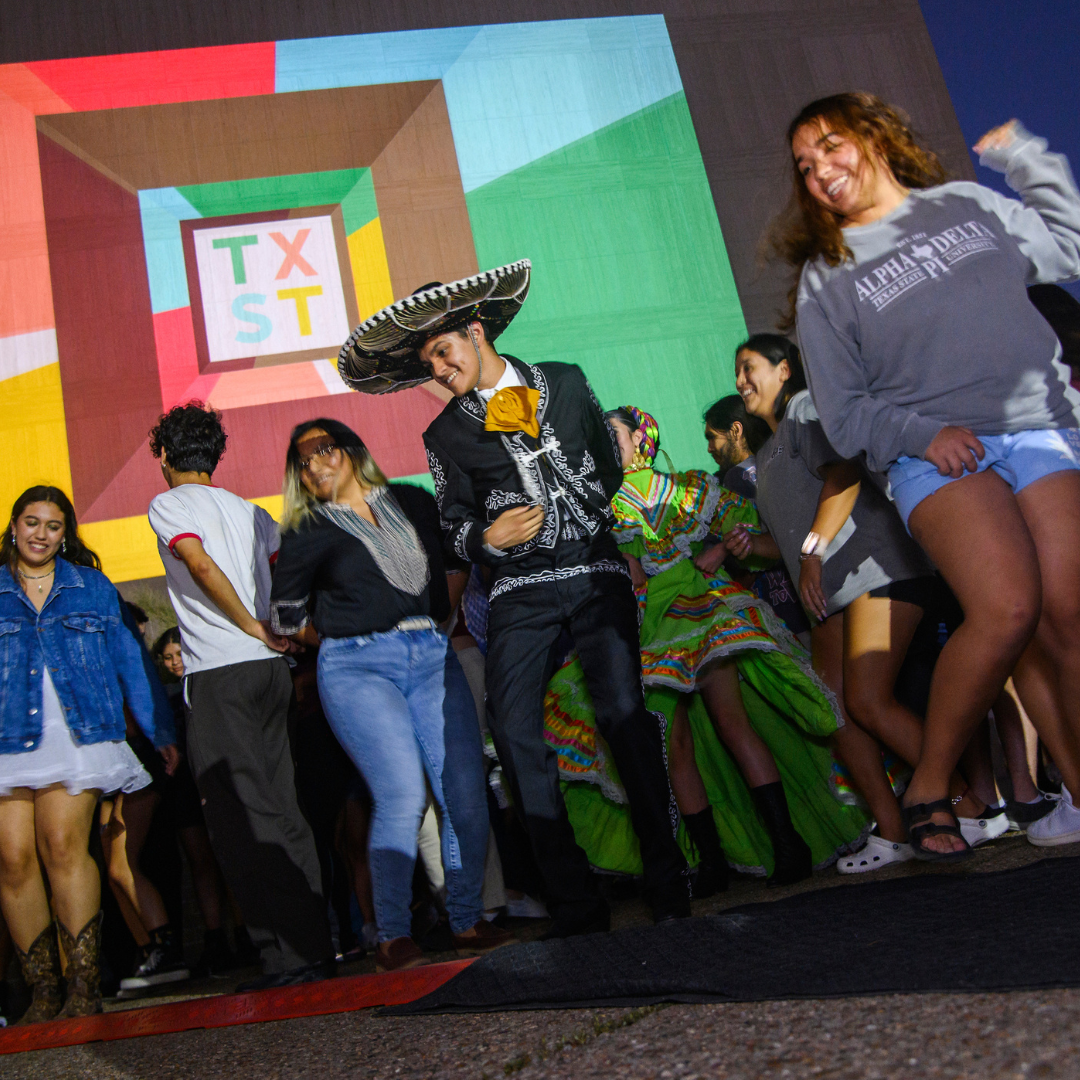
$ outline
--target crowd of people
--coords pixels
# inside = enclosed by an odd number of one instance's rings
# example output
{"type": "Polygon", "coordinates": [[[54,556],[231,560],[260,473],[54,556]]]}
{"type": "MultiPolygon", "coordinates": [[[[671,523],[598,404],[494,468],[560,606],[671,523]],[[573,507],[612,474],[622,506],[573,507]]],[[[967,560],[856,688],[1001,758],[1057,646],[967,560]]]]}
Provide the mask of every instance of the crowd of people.
{"type": "Polygon", "coordinates": [[[360,434],[333,418],[312,418],[285,436],[282,520],[212,482],[228,441],[219,413],[195,401],[170,409],[149,435],[167,489],[149,507],[176,624],[147,648],[144,613],[123,601],[80,536],[72,502],[57,487],[32,486],[15,502],[0,553],[0,909],[32,998],[22,1024],[101,1011],[103,872],[136,951],[120,990],[135,992],[189,977],[175,916],[144,864],[153,821],[166,812],[190,866],[207,939],[195,970],[220,970],[237,961],[225,935],[263,970],[245,989],[296,985],[333,975],[337,957],[371,946],[380,972],[425,964],[424,938],[442,920],[444,946],[470,957],[515,944],[504,915],[550,918],[547,939],[608,930],[611,875],[635,881],[657,924],[690,915],[690,900],[722,892],[734,871],[786,886],[831,866],[852,875],[911,860],[955,861],[1014,827],[1039,846],[1080,842],[1080,475],[1080,402],[1062,358],[1076,344],[1050,283],[1080,277],[1080,197],[1065,161],[1014,121],[990,132],[974,148],[1023,198],[1017,203],[976,184],[951,182],[896,109],[865,93],[813,101],[791,123],[793,201],[774,226],[773,248],[794,270],[786,330],[752,335],[729,357],[737,391],[705,410],[702,433],[718,472],[678,471],[662,457],[660,426],[643,400],[604,412],[577,366],[501,355],[494,344],[525,302],[532,274],[528,260],[419,290],[361,323],[341,351],[340,374],[357,391],[380,394],[435,379],[451,399],[423,436],[435,492],[387,480],[360,434]],[[994,724],[1009,777],[1003,799],[990,752],[994,724]],[[1032,775],[1023,713],[1039,736],[1038,776],[1032,775]]]}

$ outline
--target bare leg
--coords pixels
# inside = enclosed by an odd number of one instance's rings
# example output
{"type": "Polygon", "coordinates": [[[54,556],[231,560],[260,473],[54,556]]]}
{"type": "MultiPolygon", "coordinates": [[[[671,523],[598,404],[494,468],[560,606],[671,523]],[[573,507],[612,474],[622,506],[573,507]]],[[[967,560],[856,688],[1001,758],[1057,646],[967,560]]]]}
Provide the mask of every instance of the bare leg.
{"type": "MultiPolygon", "coordinates": [[[[974,793],[987,805],[998,802],[998,793],[994,776],[990,744],[989,719],[978,724],[961,758],[961,765],[974,793]]],[[[958,806],[957,813],[963,813],[958,806]]]]}
{"type": "Polygon", "coordinates": [[[188,860],[192,875],[193,883],[204,925],[207,930],[216,930],[222,927],[223,896],[225,892],[223,879],[211,846],[209,836],[205,826],[200,824],[178,830],[178,835],[188,860]]]}
{"type": "Polygon", "coordinates": [[[110,828],[113,834],[109,867],[110,883],[125,895],[148,934],[168,923],[168,916],[160,893],[140,869],[139,858],[152,822],[153,813],[161,800],[157,793],[145,789],[117,797],[110,828]]]}
{"type": "Polygon", "coordinates": [[[123,821],[117,815],[123,795],[101,801],[99,814],[102,845],[110,887],[125,923],[137,946],[143,948],[149,945],[150,937],[140,917],[134,899],[135,893],[125,849],[123,821]]]}
{"type": "Polygon", "coordinates": [[[1032,778],[1028,761],[1027,744],[1022,717],[1016,701],[1006,688],[999,696],[993,709],[996,727],[1003,750],[1012,788],[1014,801],[1031,803],[1042,797],[1032,778]]]}
{"type": "Polygon", "coordinates": [[[680,811],[684,816],[697,813],[709,807],[708,799],[704,784],[696,763],[693,737],[689,721],[685,695],[680,697],[675,709],[671,737],[668,749],[669,774],[673,793],[680,811]]]}
{"type": "Polygon", "coordinates": [[[1056,689],[1057,713],[1032,718],[1042,740],[1050,751],[1070,792],[1080,790],[1080,608],[1080,472],[1070,471],[1051,474],[1027,486],[1016,497],[1035,543],[1043,585],[1041,615],[1035,637],[1038,647],[1050,662],[1052,674],[1047,676],[1056,689]]]}
{"type": "MultiPolygon", "coordinates": [[[[1034,632],[1039,613],[1041,585],[1035,547],[1013,492],[997,474],[989,470],[954,481],[916,505],[909,522],[912,534],[941,571],[964,611],[965,619],[943,648],[933,675],[922,752],[905,797],[905,804],[927,803],[948,796],[953,771],[976,725],[987,713],[1034,632]]],[[[924,840],[925,849],[943,852],[963,850],[964,844],[957,838],[941,834],[924,840]]],[[[937,814],[934,823],[951,824],[950,814],[937,814]]]]}
{"type": "Polygon", "coordinates": [[[34,792],[26,788],[14,790],[11,796],[0,798],[0,907],[15,945],[25,953],[52,920],[48,899],[36,849],[34,792]]]}
{"type": "MultiPolygon", "coordinates": [[[[838,755],[851,774],[854,783],[868,805],[883,839],[896,843],[907,843],[907,834],[902,821],[899,805],[890,785],[882,762],[880,746],[871,736],[844,714],[845,724],[833,737],[833,745],[838,755]]],[[[843,711],[844,691],[844,621],[846,612],[838,612],[812,629],[812,655],[814,668],[828,687],[834,692],[843,711]]]]}
{"type": "Polygon", "coordinates": [[[763,741],[752,728],[743,703],[736,665],[732,660],[709,668],[705,675],[698,680],[698,691],[721,740],[739,765],[749,787],[753,788],[780,781],[780,776],[771,753],[763,741]]]}
{"type": "Polygon", "coordinates": [[[97,865],[89,854],[89,839],[99,793],[95,791],[86,791],[70,796],[62,786],[57,785],[34,793],[35,829],[38,849],[51,889],[53,906],[57,919],[73,935],[77,935],[100,910],[100,879],[97,865]]]}

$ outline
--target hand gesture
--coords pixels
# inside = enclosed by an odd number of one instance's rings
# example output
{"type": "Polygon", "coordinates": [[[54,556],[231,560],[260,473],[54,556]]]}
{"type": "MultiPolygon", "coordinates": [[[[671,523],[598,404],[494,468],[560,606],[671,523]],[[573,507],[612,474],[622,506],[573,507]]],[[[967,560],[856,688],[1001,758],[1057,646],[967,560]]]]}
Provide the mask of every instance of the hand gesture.
{"type": "Polygon", "coordinates": [[[980,156],[988,150],[997,149],[1002,150],[1007,149],[1015,139],[1018,121],[1014,119],[993,128],[985,134],[972,148],[974,152],[980,156]]]}
{"type": "Polygon", "coordinates": [[[633,587],[637,591],[647,588],[648,582],[648,578],[639,559],[636,557],[628,555],[623,555],[626,561],[629,569],[633,587]]]}
{"type": "Polygon", "coordinates": [[[288,638],[279,636],[272,631],[268,622],[264,620],[255,623],[255,632],[251,634],[275,652],[283,653],[296,651],[288,638]]]}
{"type": "Polygon", "coordinates": [[[165,771],[168,776],[173,776],[180,763],[181,755],[176,745],[172,744],[160,748],[159,752],[165,764],[165,771]]]}
{"type": "Polygon", "coordinates": [[[816,555],[802,560],[798,587],[804,606],[815,616],[822,621],[826,618],[827,602],[822,586],[822,559],[816,555]]]}
{"type": "Polygon", "coordinates": [[[542,507],[535,505],[514,507],[501,513],[485,531],[483,535],[484,542],[494,548],[503,551],[532,539],[539,531],[543,522],[544,513],[542,507]]]}
{"type": "Polygon", "coordinates": [[[978,470],[978,463],[985,455],[985,449],[980,441],[970,429],[956,426],[946,426],[939,431],[927,448],[923,456],[925,460],[935,465],[942,476],[950,476],[954,479],[962,477],[965,471],[974,472],[978,470]]]}
{"type": "Polygon", "coordinates": [[[753,554],[753,536],[749,531],[747,526],[737,523],[727,534],[724,539],[724,547],[739,560],[745,560],[753,554]]]}
{"type": "Polygon", "coordinates": [[[712,576],[722,564],[728,553],[727,542],[721,542],[702,549],[693,559],[695,565],[705,576],[712,576]]]}

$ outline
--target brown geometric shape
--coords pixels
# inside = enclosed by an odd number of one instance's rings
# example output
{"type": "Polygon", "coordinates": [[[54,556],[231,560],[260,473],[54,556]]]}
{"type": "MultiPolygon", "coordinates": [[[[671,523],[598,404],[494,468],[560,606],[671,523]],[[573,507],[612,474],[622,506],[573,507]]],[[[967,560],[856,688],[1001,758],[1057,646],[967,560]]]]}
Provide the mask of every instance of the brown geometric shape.
{"type": "MultiPolygon", "coordinates": [[[[426,81],[51,115],[38,117],[39,146],[61,374],[76,508],[88,521],[140,514],[160,486],[154,470],[132,462],[162,407],[137,190],[370,167],[394,292],[399,296],[430,280],[450,281],[476,272],[477,263],[442,84],[426,81]]],[[[394,466],[422,471],[420,452],[401,443],[405,430],[419,432],[443,395],[409,394],[409,400],[359,410],[352,394],[225,411],[227,427],[234,438],[268,435],[261,416],[294,423],[301,409],[309,415],[322,411],[371,426],[373,411],[394,415],[394,425],[375,424],[385,443],[384,468],[395,476],[394,466]]],[[[254,453],[237,492],[251,496],[272,494],[280,483],[280,461],[254,453]]]]}

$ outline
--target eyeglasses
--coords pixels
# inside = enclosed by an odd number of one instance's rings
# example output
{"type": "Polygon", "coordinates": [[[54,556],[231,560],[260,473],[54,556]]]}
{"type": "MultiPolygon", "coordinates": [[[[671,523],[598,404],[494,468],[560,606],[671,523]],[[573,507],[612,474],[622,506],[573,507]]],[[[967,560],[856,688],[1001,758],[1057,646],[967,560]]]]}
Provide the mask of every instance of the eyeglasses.
{"type": "Polygon", "coordinates": [[[312,463],[316,458],[327,458],[339,449],[336,444],[330,443],[323,443],[318,446],[308,455],[300,458],[299,462],[302,470],[309,470],[312,463]]]}

